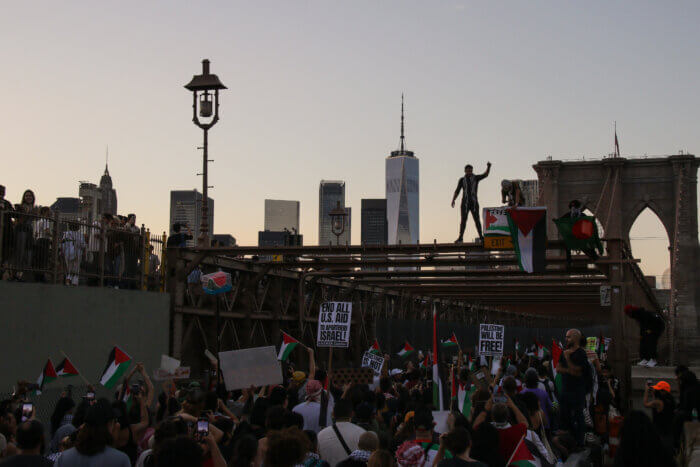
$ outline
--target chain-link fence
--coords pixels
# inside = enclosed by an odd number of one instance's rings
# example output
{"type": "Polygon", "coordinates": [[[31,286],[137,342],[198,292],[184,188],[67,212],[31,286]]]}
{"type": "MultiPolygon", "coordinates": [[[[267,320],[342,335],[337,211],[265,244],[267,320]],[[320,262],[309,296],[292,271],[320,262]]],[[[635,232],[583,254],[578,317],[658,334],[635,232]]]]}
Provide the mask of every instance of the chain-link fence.
{"type": "Polygon", "coordinates": [[[58,283],[75,286],[80,285],[161,291],[165,290],[165,275],[161,273],[164,259],[163,252],[166,241],[166,235],[152,235],[148,230],[116,217],[111,217],[89,223],[81,220],[13,211],[0,211],[0,273],[2,279],[24,281],[58,283]]]}

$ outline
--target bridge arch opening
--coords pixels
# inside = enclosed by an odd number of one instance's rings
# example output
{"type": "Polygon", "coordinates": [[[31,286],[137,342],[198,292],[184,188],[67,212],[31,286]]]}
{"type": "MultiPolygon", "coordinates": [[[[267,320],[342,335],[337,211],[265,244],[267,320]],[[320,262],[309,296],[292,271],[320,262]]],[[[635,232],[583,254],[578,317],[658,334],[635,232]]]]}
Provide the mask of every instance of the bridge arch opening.
{"type": "Polygon", "coordinates": [[[664,282],[663,279],[665,272],[670,269],[670,264],[669,237],[667,232],[659,217],[648,205],[638,215],[633,223],[629,233],[630,246],[634,257],[640,259],[640,267],[646,276],[654,276],[656,280],[656,287],[661,288],[664,282]]]}

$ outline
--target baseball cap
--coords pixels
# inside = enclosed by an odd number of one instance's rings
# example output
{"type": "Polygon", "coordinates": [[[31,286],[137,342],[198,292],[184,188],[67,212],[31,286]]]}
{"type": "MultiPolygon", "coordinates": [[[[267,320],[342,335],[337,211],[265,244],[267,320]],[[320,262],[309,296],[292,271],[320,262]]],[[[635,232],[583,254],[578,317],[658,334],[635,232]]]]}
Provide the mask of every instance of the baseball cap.
{"type": "Polygon", "coordinates": [[[660,391],[665,391],[669,393],[671,392],[671,389],[670,384],[664,381],[659,381],[656,385],[652,386],[652,389],[660,391]]]}

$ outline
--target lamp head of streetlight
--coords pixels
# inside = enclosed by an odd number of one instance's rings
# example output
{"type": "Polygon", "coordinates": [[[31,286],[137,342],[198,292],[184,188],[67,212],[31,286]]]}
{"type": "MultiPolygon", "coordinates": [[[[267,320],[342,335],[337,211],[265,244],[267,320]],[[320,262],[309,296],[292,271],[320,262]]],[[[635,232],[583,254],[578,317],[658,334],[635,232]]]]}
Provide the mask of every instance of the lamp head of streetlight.
{"type": "Polygon", "coordinates": [[[340,201],[337,201],[337,206],[328,213],[331,218],[331,225],[333,234],[339,237],[339,236],[343,234],[345,229],[345,220],[348,215],[346,209],[340,206],[340,201]]]}
{"type": "Polygon", "coordinates": [[[220,81],[217,75],[210,73],[210,63],[208,59],[202,60],[202,74],[193,76],[192,80],[184,87],[193,92],[193,121],[196,125],[205,130],[213,126],[218,120],[218,96],[219,90],[227,89],[225,85],[220,81]],[[200,122],[199,117],[206,119],[204,122],[200,122]]]}

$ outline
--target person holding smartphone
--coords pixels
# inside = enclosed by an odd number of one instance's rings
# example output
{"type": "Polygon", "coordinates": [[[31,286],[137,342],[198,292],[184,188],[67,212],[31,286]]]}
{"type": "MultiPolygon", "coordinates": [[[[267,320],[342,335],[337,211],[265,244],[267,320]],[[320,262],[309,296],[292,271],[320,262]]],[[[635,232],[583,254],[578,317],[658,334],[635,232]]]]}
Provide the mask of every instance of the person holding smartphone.
{"type": "Polygon", "coordinates": [[[665,381],[659,381],[655,385],[651,379],[646,381],[643,403],[646,408],[652,409],[652,421],[668,448],[673,449],[674,445],[673,434],[673,422],[676,405],[675,401],[671,393],[671,386],[665,381]]]}

